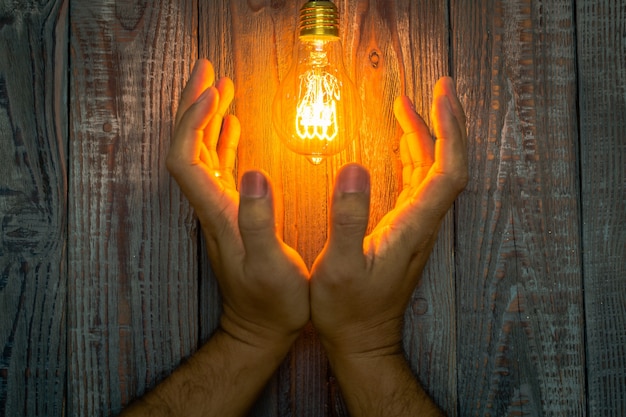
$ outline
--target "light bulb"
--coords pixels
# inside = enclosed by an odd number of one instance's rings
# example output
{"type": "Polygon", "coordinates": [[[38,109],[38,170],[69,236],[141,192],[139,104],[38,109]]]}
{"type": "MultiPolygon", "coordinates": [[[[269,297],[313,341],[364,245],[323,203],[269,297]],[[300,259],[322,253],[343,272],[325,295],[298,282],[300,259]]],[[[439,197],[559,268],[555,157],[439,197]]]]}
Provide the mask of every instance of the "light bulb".
{"type": "Polygon", "coordinates": [[[341,152],[357,135],[360,122],[361,105],[357,92],[344,67],[341,43],[339,37],[337,7],[330,1],[309,1],[300,9],[299,34],[292,67],[280,84],[273,102],[272,115],[273,125],[279,136],[289,149],[304,156],[315,165],[321,163],[324,157],[341,152]]]}

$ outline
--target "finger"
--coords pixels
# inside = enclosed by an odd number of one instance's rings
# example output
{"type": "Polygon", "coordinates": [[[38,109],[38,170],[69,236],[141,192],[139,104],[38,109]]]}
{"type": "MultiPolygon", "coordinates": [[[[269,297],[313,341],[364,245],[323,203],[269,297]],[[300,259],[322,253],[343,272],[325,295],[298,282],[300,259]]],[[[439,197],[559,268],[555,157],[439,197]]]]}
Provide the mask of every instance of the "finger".
{"type": "Polygon", "coordinates": [[[449,178],[443,175],[429,175],[423,183],[397,207],[393,211],[389,217],[385,216],[381,223],[385,223],[391,235],[388,240],[397,240],[403,243],[413,254],[429,247],[436,236],[440,223],[460,192],[460,188],[452,183],[449,178]]]}
{"type": "Polygon", "coordinates": [[[449,98],[442,90],[436,88],[432,111],[433,128],[437,138],[435,146],[435,162],[433,166],[434,173],[444,174],[454,179],[458,177],[467,178],[467,151],[465,141],[465,127],[455,113],[449,98]]]}
{"type": "Polygon", "coordinates": [[[171,147],[167,156],[166,165],[169,171],[176,180],[180,187],[191,203],[203,224],[210,224],[215,215],[223,212],[226,201],[222,198],[224,187],[222,183],[214,180],[216,168],[206,162],[210,157],[209,153],[203,143],[204,128],[217,109],[217,90],[210,86],[184,114],[175,132],[171,147]]]}
{"type": "Polygon", "coordinates": [[[445,95],[448,99],[452,108],[452,112],[457,120],[458,125],[460,126],[463,139],[466,146],[467,135],[466,124],[467,122],[465,113],[459,100],[455,89],[454,80],[450,77],[441,77],[435,86],[434,96],[445,95]]]}
{"type": "Polygon", "coordinates": [[[224,172],[229,173],[233,172],[235,162],[237,154],[237,148],[240,137],[241,127],[238,118],[232,115],[228,115],[224,120],[223,126],[218,145],[218,150],[217,150],[221,168],[224,172]]]}
{"type": "Polygon", "coordinates": [[[234,84],[232,80],[227,77],[223,77],[216,83],[216,87],[220,94],[220,105],[218,109],[218,114],[224,116],[234,97],[234,84]]]}
{"type": "Polygon", "coordinates": [[[434,148],[433,141],[427,126],[423,120],[415,111],[412,103],[407,97],[403,96],[396,99],[394,103],[394,113],[398,121],[404,132],[403,136],[401,140],[405,140],[405,145],[401,147],[401,158],[403,166],[403,183],[410,183],[412,178],[416,183],[421,182],[430,168],[433,162],[433,150],[434,148]]]}
{"type": "Polygon", "coordinates": [[[213,158],[208,150],[204,144],[205,143],[201,143],[200,146],[200,161],[206,165],[212,167],[213,165],[213,158]]]}
{"type": "Polygon", "coordinates": [[[369,219],[370,189],[370,176],[366,169],[356,164],[348,164],[341,168],[338,172],[333,192],[330,210],[330,220],[329,235],[327,245],[328,252],[346,259],[363,258],[363,242],[369,219]]]}
{"type": "Polygon", "coordinates": [[[214,70],[212,64],[207,59],[199,59],[195,64],[189,80],[182,93],[175,119],[175,126],[177,126],[184,114],[193,103],[196,102],[200,95],[208,88],[214,84],[214,70]]]}
{"type": "Polygon", "coordinates": [[[242,176],[240,184],[239,223],[239,228],[246,255],[246,260],[252,264],[257,261],[267,263],[267,258],[272,256],[273,251],[281,249],[276,233],[273,194],[269,181],[265,175],[258,171],[249,171],[242,176]]]}
{"type": "Polygon", "coordinates": [[[400,140],[400,154],[402,166],[402,173],[403,189],[406,189],[410,187],[411,180],[413,172],[413,166],[408,147],[406,135],[403,135],[400,140]]]}
{"type": "Polygon", "coordinates": [[[451,78],[443,78],[435,85],[434,98],[431,114],[435,134],[437,138],[435,145],[435,161],[424,180],[417,189],[408,196],[404,202],[397,207],[396,215],[393,217],[391,230],[395,230],[405,234],[408,240],[412,245],[417,246],[431,240],[430,236],[434,236],[440,222],[468,181],[467,162],[467,152],[465,142],[465,122],[463,112],[457,100],[451,78]]]}
{"type": "Polygon", "coordinates": [[[416,112],[413,104],[409,98],[405,96],[399,96],[394,102],[394,114],[404,133],[405,134],[410,134],[415,133],[422,137],[426,138],[426,137],[430,138],[430,133],[424,121],[416,112]]]}
{"type": "Polygon", "coordinates": [[[168,154],[168,167],[170,170],[199,163],[202,149],[202,141],[205,129],[210,120],[217,109],[218,101],[218,95],[217,91],[214,87],[210,87],[203,93],[194,104],[190,106],[181,119],[174,134],[170,150],[168,154]]]}
{"type": "Polygon", "coordinates": [[[221,78],[216,85],[220,98],[218,108],[214,118],[210,121],[205,133],[205,145],[211,150],[216,150],[222,129],[224,115],[234,96],[234,86],[232,81],[228,78],[221,78]]]}
{"type": "Polygon", "coordinates": [[[206,146],[209,150],[216,151],[219,139],[220,133],[222,128],[223,118],[217,111],[209,122],[205,130],[204,138],[204,142],[206,146]]]}

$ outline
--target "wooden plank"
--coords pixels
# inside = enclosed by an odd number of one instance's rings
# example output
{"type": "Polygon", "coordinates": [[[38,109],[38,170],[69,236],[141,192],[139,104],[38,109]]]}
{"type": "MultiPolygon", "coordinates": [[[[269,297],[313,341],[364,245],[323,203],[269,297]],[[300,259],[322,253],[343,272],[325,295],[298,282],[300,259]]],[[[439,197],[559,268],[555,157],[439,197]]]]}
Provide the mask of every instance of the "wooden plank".
{"type": "MultiPolygon", "coordinates": [[[[264,169],[272,177],[275,187],[284,197],[284,206],[278,212],[285,241],[299,251],[307,264],[311,264],[323,246],[326,236],[328,194],[337,169],[347,161],[359,161],[371,170],[373,183],[372,226],[393,206],[398,190],[400,171],[398,148],[399,133],[392,111],[393,99],[403,91],[413,97],[425,116],[429,114],[432,87],[438,77],[447,73],[447,8],[443,5],[429,8],[427,2],[385,1],[336,2],[341,18],[341,32],[346,66],[363,97],[367,118],[362,125],[360,137],[344,152],[317,166],[310,165],[305,159],[286,150],[274,132],[271,123],[270,105],[277,87],[289,69],[296,40],[295,34],[300,2],[231,1],[229,9],[224,2],[202,3],[201,10],[200,48],[202,54],[215,62],[220,74],[233,77],[236,89],[233,111],[242,122],[242,138],[239,149],[238,175],[249,169],[264,169]],[[416,59],[416,54],[428,54],[434,55],[422,62],[416,59]]],[[[435,260],[425,275],[424,284],[414,297],[420,308],[410,308],[407,317],[407,346],[412,363],[426,385],[433,386],[433,393],[450,411],[455,409],[456,384],[454,374],[449,372],[455,362],[454,332],[436,333],[436,326],[454,327],[454,291],[452,267],[452,221],[450,217],[436,251],[435,260]],[[431,306],[425,314],[421,307],[425,303],[431,306]],[[428,364],[436,362],[441,365],[436,369],[428,364]]],[[[314,330],[307,327],[254,410],[253,415],[345,415],[345,410],[314,330]]],[[[218,300],[214,285],[209,282],[203,304],[212,305],[218,300]]],[[[215,318],[220,312],[213,310],[202,314],[215,318]]],[[[214,324],[213,318],[206,321],[214,324]]]]}
{"type": "MultiPolygon", "coordinates": [[[[400,188],[399,140],[401,132],[393,116],[393,102],[398,95],[404,94],[410,97],[425,120],[429,122],[433,86],[439,77],[448,74],[448,4],[423,1],[373,1],[337,2],[343,12],[342,27],[346,33],[345,54],[349,65],[354,68],[356,83],[363,96],[364,114],[360,137],[353,155],[348,155],[346,160],[355,160],[368,167],[372,176],[372,197],[370,229],[393,207],[400,188]]],[[[430,262],[424,272],[421,284],[415,292],[405,316],[404,347],[413,369],[426,389],[450,416],[456,412],[456,380],[454,370],[456,359],[455,323],[453,242],[453,216],[446,218],[430,262]]],[[[335,404],[335,409],[342,410],[341,404],[335,404]]]]}
{"type": "Polygon", "coordinates": [[[165,160],[180,92],[189,73],[190,57],[197,57],[197,2],[193,0],[131,3],[102,0],[71,3],[71,98],[69,230],[69,274],[71,281],[69,293],[70,358],[67,415],[106,415],[118,413],[122,406],[154,385],[196,348],[198,339],[197,276],[197,223],[188,204],[165,169],[165,160]]]}
{"type": "Polygon", "coordinates": [[[469,121],[470,182],[458,205],[456,258],[458,319],[458,375],[460,415],[530,415],[579,416],[585,414],[584,339],[578,201],[575,47],[574,42],[574,12],[571,1],[559,0],[548,2],[483,0],[474,2],[451,1],[453,68],[469,121]]]}
{"type": "MultiPolygon", "coordinates": [[[[454,251],[454,214],[452,209],[443,221],[438,240],[424,272],[420,285],[415,292],[405,315],[405,350],[415,373],[426,390],[449,417],[457,414],[457,385],[455,369],[457,356],[454,251]]],[[[399,1],[396,15],[397,35],[395,41],[402,49],[397,55],[402,87],[400,92],[409,96],[415,104],[418,111],[429,125],[433,89],[437,80],[444,75],[451,75],[449,67],[449,19],[447,2],[417,1],[399,1]]]]}
{"type": "Polygon", "coordinates": [[[67,123],[67,57],[68,24],[67,1],[52,1],[33,4],[16,2],[4,9],[0,17],[0,304],[0,416],[62,416],[66,375],[66,345],[67,329],[65,321],[67,280],[66,267],[67,218],[66,213],[67,182],[66,169],[67,123]]]}
{"type": "MultiPolygon", "coordinates": [[[[232,18],[230,13],[229,0],[218,0],[199,3],[199,56],[210,60],[214,66],[216,77],[222,77],[226,76],[233,78],[232,40],[231,27],[232,18]]],[[[200,338],[201,343],[206,342],[217,327],[222,310],[218,284],[211,268],[207,253],[206,244],[201,232],[200,235],[201,242],[200,251],[200,269],[199,288],[200,338]]],[[[234,103],[228,112],[234,113],[234,103]]],[[[194,61],[190,56],[190,62],[194,61]]]]}
{"type": "MultiPolygon", "coordinates": [[[[228,10],[224,13],[224,5],[217,2],[202,5],[201,20],[217,24],[200,33],[201,44],[207,44],[208,55],[224,72],[220,75],[229,75],[234,79],[236,91],[233,111],[241,120],[242,132],[238,153],[237,176],[251,169],[263,169],[270,175],[277,196],[284,196],[284,200],[277,197],[277,220],[286,242],[298,250],[310,266],[325,241],[326,210],[323,203],[327,201],[326,171],[323,166],[313,167],[305,159],[286,150],[274,132],[271,122],[271,104],[280,79],[289,69],[299,6],[296,2],[272,4],[265,2],[231,1],[228,10]],[[309,201],[318,201],[319,205],[310,205],[309,201]],[[230,14],[231,21],[224,20],[230,14]]],[[[266,416],[287,415],[322,415],[327,401],[325,389],[327,365],[314,332],[309,327],[297,342],[254,408],[252,415],[266,416]]]]}
{"type": "MultiPolygon", "coordinates": [[[[358,161],[368,168],[372,176],[372,199],[370,221],[370,229],[393,207],[400,189],[401,169],[399,151],[399,140],[401,132],[393,115],[393,103],[396,97],[402,94],[408,95],[414,102],[421,115],[429,122],[432,88],[439,77],[448,74],[448,28],[447,3],[435,4],[425,1],[371,1],[358,2],[342,1],[337,3],[342,14],[346,63],[355,75],[355,82],[362,95],[364,114],[359,139],[341,162],[358,161]]],[[[412,367],[424,387],[450,416],[456,412],[456,379],[453,371],[456,360],[454,285],[453,238],[453,217],[447,216],[429,264],[424,272],[421,285],[416,289],[405,316],[404,347],[412,367]]],[[[340,397],[332,392],[334,415],[348,415],[340,397]]],[[[338,391],[331,383],[331,390],[338,391]]]]}
{"type": "Polygon", "coordinates": [[[626,41],[624,37],[626,21],[626,8],[623,2],[611,0],[597,1],[584,0],[577,2],[577,25],[580,108],[583,235],[585,306],[586,318],[589,415],[622,416],[626,407],[626,396],[623,391],[626,384],[626,242],[626,142],[624,134],[626,130],[626,41]]]}

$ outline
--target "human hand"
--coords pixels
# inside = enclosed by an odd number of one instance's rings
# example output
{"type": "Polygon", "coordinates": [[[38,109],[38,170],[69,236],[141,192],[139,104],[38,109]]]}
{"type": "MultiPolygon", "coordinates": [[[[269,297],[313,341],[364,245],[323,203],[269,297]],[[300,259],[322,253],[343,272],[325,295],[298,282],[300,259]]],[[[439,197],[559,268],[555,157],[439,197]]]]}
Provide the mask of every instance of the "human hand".
{"type": "Polygon", "coordinates": [[[262,172],[250,171],[242,176],[239,193],[236,188],[232,172],[234,165],[240,130],[238,119],[233,115],[224,116],[234,96],[234,87],[231,79],[223,78],[215,83],[214,70],[209,60],[199,60],[182,95],[176,117],[175,129],[167,161],[167,167],[194,208],[206,239],[212,267],[216,273],[223,300],[223,313],[220,324],[223,330],[235,338],[251,345],[263,348],[276,346],[281,351],[287,350],[309,317],[309,300],[308,271],[300,256],[280,239],[275,230],[273,191],[269,180],[262,172]]]}
{"type": "Polygon", "coordinates": [[[137,400],[123,411],[123,415],[131,417],[185,415],[244,415],[279,364],[309,317],[309,298],[308,271],[300,256],[276,235],[273,194],[270,182],[262,172],[251,171],[243,174],[238,193],[232,173],[240,131],[238,120],[233,116],[223,116],[234,96],[234,88],[231,79],[223,78],[214,84],[214,69],[208,60],[199,60],[182,95],[175,121],[175,129],[166,163],[169,170],[196,211],[207,243],[209,256],[220,286],[223,302],[223,312],[219,328],[205,344],[153,390],[137,400]]]}
{"type": "Polygon", "coordinates": [[[394,104],[394,113],[404,133],[401,139],[401,151],[403,188],[394,208],[383,218],[369,235],[364,238],[369,216],[370,180],[366,170],[355,164],[344,166],[338,173],[332,199],[329,237],[324,248],[312,268],[311,281],[311,318],[329,355],[332,365],[337,357],[374,357],[401,353],[402,325],[404,312],[436,240],[437,232],[444,216],[468,180],[465,117],[450,78],[442,78],[435,86],[431,117],[436,141],[432,137],[424,122],[417,114],[408,98],[400,96],[394,104]]]}

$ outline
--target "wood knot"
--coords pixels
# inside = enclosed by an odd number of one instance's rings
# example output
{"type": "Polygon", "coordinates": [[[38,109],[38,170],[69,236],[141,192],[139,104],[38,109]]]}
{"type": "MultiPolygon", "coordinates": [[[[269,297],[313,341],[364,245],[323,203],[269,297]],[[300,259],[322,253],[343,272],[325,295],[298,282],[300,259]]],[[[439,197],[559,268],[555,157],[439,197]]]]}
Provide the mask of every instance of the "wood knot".
{"type": "Polygon", "coordinates": [[[247,2],[248,6],[253,12],[257,12],[264,8],[266,5],[266,1],[264,0],[248,0],[247,2]]]}
{"type": "Polygon", "coordinates": [[[21,254],[34,253],[40,254],[44,253],[47,246],[53,245],[54,234],[51,229],[50,220],[50,213],[27,199],[25,199],[16,203],[14,208],[10,210],[2,217],[0,225],[0,252],[21,254]]]}
{"type": "Polygon", "coordinates": [[[128,31],[132,31],[136,29],[144,15],[147,5],[145,0],[137,0],[130,2],[115,2],[115,15],[123,28],[128,31]]]}
{"type": "Polygon", "coordinates": [[[271,8],[274,9],[282,9],[285,7],[286,1],[287,0],[271,0],[270,5],[271,8]]]}
{"type": "Polygon", "coordinates": [[[379,65],[381,58],[378,50],[372,50],[370,53],[368,59],[369,57],[370,64],[373,68],[377,68],[379,65]]]}
{"type": "Polygon", "coordinates": [[[429,309],[429,305],[427,300],[424,298],[419,297],[421,298],[416,298],[411,304],[411,308],[414,314],[419,315],[423,315],[427,313],[429,309]]]}

